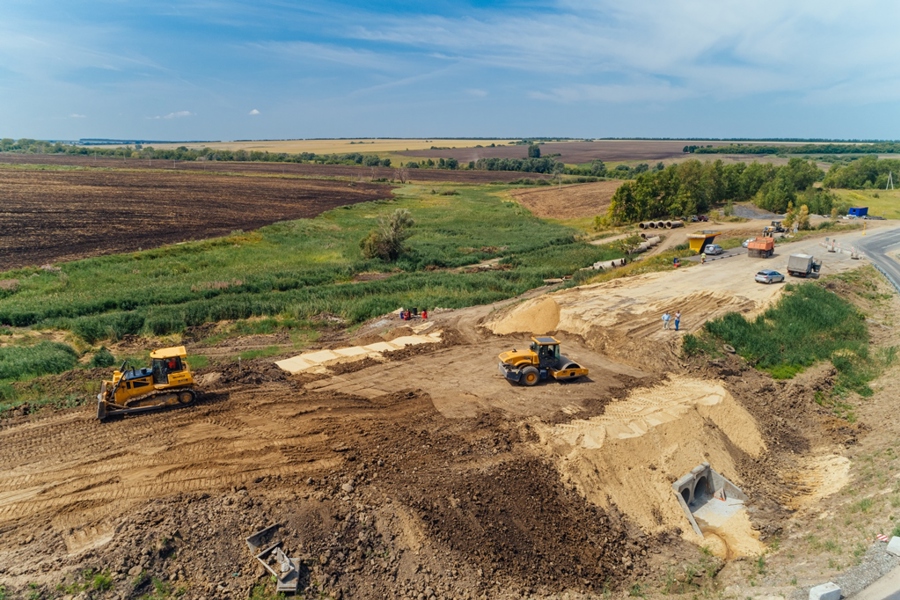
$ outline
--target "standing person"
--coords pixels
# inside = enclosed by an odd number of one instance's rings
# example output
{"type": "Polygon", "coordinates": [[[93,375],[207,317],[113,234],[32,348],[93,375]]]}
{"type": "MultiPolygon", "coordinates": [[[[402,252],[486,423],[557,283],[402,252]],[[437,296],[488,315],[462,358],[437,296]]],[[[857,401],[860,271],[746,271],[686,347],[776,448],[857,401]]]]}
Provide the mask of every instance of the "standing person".
{"type": "Polygon", "coordinates": [[[700,258],[700,263],[703,264],[705,263],[706,259],[706,255],[705,253],[701,253],[700,258]]]}
{"type": "Polygon", "coordinates": [[[427,320],[427,309],[423,308],[422,312],[421,313],[422,321],[427,320]]]}
{"type": "Polygon", "coordinates": [[[669,325],[670,319],[671,318],[670,314],[666,311],[662,316],[662,320],[664,324],[664,330],[668,330],[669,329],[669,325]]]}
{"type": "Polygon", "coordinates": [[[675,327],[675,331],[679,331],[679,327],[681,315],[680,311],[679,311],[675,313],[674,322],[675,327]]]}

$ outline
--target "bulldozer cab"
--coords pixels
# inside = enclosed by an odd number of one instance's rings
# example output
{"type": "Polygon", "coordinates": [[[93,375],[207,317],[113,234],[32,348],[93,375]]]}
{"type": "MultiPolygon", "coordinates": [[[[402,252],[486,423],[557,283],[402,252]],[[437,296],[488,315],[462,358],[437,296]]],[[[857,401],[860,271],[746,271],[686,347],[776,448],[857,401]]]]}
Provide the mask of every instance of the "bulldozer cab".
{"type": "Polygon", "coordinates": [[[170,383],[170,374],[179,373],[187,370],[187,366],[185,362],[186,353],[184,347],[179,347],[167,348],[151,352],[153,380],[155,384],[165,384],[170,383]]]}
{"type": "Polygon", "coordinates": [[[558,364],[560,356],[559,341],[552,337],[548,336],[532,337],[531,350],[538,356],[538,365],[541,367],[554,367],[558,364]]]}

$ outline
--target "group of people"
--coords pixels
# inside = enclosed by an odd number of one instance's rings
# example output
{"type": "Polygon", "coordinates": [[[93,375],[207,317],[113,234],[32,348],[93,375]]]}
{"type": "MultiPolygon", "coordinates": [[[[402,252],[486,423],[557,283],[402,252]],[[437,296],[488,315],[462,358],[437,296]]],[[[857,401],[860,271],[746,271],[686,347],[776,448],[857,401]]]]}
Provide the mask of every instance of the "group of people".
{"type": "MultiPolygon", "coordinates": [[[[401,319],[407,321],[412,319],[415,314],[409,310],[411,309],[400,309],[399,315],[401,319]]],[[[427,309],[422,309],[420,313],[417,309],[416,312],[423,320],[427,320],[427,309]]]]}
{"type": "Polygon", "coordinates": [[[674,316],[670,315],[667,310],[662,316],[664,326],[664,330],[670,329],[670,322],[674,320],[674,327],[675,331],[678,331],[680,326],[681,315],[680,311],[675,312],[674,316]]]}

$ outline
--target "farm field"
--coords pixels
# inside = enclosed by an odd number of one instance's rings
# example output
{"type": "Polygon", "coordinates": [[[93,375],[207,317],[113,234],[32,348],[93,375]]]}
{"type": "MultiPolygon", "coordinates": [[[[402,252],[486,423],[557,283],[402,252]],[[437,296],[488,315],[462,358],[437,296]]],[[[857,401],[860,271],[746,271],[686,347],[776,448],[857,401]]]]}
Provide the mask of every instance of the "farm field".
{"type": "Polygon", "coordinates": [[[363,153],[391,153],[409,150],[429,149],[433,146],[442,147],[463,147],[492,144],[505,145],[516,140],[499,139],[368,139],[359,138],[355,139],[288,140],[244,141],[229,141],[202,143],[153,144],[154,148],[162,149],[183,146],[190,148],[200,148],[204,147],[237,150],[243,149],[249,151],[298,153],[307,152],[319,154],[328,154],[358,152],[363,153]]]}
{"type": "MultiPolygon", "coordinates": [[[[62,341],[78,348],[82,368],[22,381],[0,380],[0,589],[10,597],[171,598],[274,599],[272,582],[247,551],[245,536],[277,522],[286,552],[301,559],[301,598],[512,598],[593,600],[634,597],[789,597],[884,553],[874,534],[891,532],[900,495],[890,482],[898,464],[893,382],[900,301],[885,281],[848,251],[824,252],[826,234],[848,249],[856,246],[864,231],[841,226],[779,241],[772,259],[753,259],[737,248],[702,265],[689,259],[673,270],[670,253],[696,231],[715,228],[727,248],[758,232],[767,219],[692,224],[662,233],[663,243],[633,264],[635,276],[581,269],[598,260],[626,256],[618,244],[590,245],[565,223],[601,214],[620,181],[544,186],[480,185],[465,172],[426,171],[447,180],[393,184],[368,181],[386,169],[279,164],[124,161],[0,154],[0,194],[16,201],[8,230],[24,230],[10,256],[28,255],[33,266],[75,240],[70,264],[57,254],[55,269],[22,268],[6,273],[0,291],[0,352],[62,341]],[[736,342],[737,352],[686,353],[682,342],[704,333],[706,322],[740,314],[751,320],[795,292],[786,285],[760,285],[753,276],[762,266],[783,271],[794,251],[822,258],[820,293],[854,303],[847,317],[867,332],[853,352],[868,350],[866,365],[885,369],[866,394],[830,395],[846,376],[825,360],[787,381],[760,370],[736,342]],[[151,348],[185,344],[202,396],[194,407],[97,422],[94,395],[113,367],[88,367],[101,345],[140,366],[151,348]],[[672,482],[706,461],[750,496],[738,517],[693,531],[672,490],[672,482]],[[536,335],[557,335],[567,356],[590,368],[590,376],[569,384],[545,380],[533,388],[513,386],[497,372],[497,355],[536,335]],[[417,225],[406,255],[392,264],[361,257],[359,239],[396,209],[407,209],[417,225]],[[378,344],[424,333],[441,340],[352,361],[352,351],[322,366],[288,374],[274,362],[303,353],[378,344]],[[428,307],[428,319],[399,320],[400,306],[428,307]],[[162,248],[146,250],[182,218],[187,225],[162,248]],[[662,328],[663,311],[682,313],[680,331],[662,328]]],[[[872,221],[869,230],[896,227],[896,222],[872,221]]],[[[842,348],[833,356],[850,361],[852,352],[842,348]]],[[[638,232],[625,226],[615,239],[638,232]]]]}
{"type": "Polygon", "coordinates": [[[4,232],[0,244],[0,271],[21,267],[157,247],[168,244],[225,235],[235,230],[250,230],[278,221],[312,217],[336,207],[390,197],[392,187],[382,184],[359,183],[349,188],[346,182],[274,177],[234,177],[214,174],[135,170],[49,170],[0,168],[0,195],[5,199],[0,214],[0,227],[4,232]]]}
{"type": "MultiPolygon", "coordinates": [[[[45,155],[24,155],[0,152],[0,164],[21,165],[43,165],[88,168],[132,169],[139,170],[203,172],[233,173],[253,175],[278,175],[317,179],[340,179],[358,182],[369,182],[374,179],[390,180],[399,178],[398,169],[393,167],[375,167],[286,163],[225,162],[205,161],[172,161],[162,160],[98,158],[87,156],[45,155]]],[[[534,173],[429,169],[406,169],[406,180],[414,182],[461,183],[482,184],[511,182],[527,177],[534,179],[548,179],[549,176],[534,173]]]]}

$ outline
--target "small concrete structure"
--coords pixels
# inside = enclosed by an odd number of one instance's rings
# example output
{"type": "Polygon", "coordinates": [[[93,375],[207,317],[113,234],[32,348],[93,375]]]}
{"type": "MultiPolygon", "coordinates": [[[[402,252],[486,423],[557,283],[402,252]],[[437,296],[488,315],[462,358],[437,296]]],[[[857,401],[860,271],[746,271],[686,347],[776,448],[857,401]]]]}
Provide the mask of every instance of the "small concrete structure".
{"type": "Polygon", "coordinates": [[[442,333],[439,329],[429,333],[423,333],[428,329],[432,328],[433,323],[427,322],[412,328],[415,335],[409,335],[396,338],[390,341],[378,342],[366,345],[333,349],[326,349],[308,352],[300,355],[276,362],[275,364],[284,370],[294,374],[306,371],[326,373],[329,365],[358,361],[370,357],[377,360],[383,358],[382,353],[399,350],[413,345],[440,343],[442,333]]]}
{"type": "Polygon", "coordinates": [[[840,600],[842,596],[841,588],[834,583],[829,582],[811,588],[809,592],[809,600],[840,600]]]}
{"type": "Polygon", "coordinates": [[[745,504],[748,498],[738,487],[710,467],[710,463],[702,463],[672,484],[678,500],[694,531],[699,535],[703,535],[698,519],[711,525],[726,520],[745,504]]]}
{"type": "Polygon", "coordinates": [[[900,537],[893,536],[890,540],[887,546],[887,552],[895,556],[900,556],[900,537]]]}

